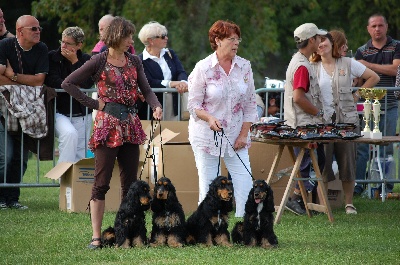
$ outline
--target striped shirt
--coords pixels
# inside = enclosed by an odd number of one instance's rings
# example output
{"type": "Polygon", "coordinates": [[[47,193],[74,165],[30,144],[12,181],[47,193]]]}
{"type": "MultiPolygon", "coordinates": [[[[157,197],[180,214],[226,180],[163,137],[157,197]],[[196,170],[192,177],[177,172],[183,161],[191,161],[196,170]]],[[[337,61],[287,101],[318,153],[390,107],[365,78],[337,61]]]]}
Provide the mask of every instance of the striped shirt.
{"type": "MultiPolygon", "coordinates": [[[[387,41],[385,45],[380,49],[373,46],[371,39],[365,44],[357,49],[355,56],[355,60],[364,60],[371,63],[378,64],[392,64],[394,59],[400,59],[400,41],[392,39],[390,36],[387,36],[387,41]]],[[[376,86],[377,87],[394,87],[396,80],[396,76],[390,76],[378,73],[380,80],[376,86]]],[[[389,91],[387,95],[388,108],[391,108],[397,106],[397,100],[395,99],[393,91],[389,91]]],[[[385,99],[381,99],[382,109],[384,109],[384,105],[385,99]]]]}

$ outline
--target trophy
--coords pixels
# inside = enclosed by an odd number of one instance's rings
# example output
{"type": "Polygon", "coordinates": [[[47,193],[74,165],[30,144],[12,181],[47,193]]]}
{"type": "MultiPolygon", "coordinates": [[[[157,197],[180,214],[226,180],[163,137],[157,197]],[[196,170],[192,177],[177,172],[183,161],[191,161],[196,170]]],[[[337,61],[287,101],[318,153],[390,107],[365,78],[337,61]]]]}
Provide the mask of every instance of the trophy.
{"type": "Polygon", "coordinates": [[[382,139],[382,133],[379,129],[380,113],[380,109],[381,105],[379,101],[381,99],[386,95],[386,90],[384,89],[372,89],[373,99],[374,97],[373,110],[374,124],[374,128],[371,134],[371,139],[382,139]]]}
{"type": "Polygon", "coordinates": [[[370,99],[373,97],[372,90],[374,89],[368,88],[360,88],[358,91],[361,97],[365,99],[365,101],[363,104],[363,113],[364,111],[363,119],[365,123],[365,126],[361,133],[364,137],[365,138],[371,138],[371,133],[372,133],[369,125],[370,121],[371,111],[372,108],[370,99]]]}

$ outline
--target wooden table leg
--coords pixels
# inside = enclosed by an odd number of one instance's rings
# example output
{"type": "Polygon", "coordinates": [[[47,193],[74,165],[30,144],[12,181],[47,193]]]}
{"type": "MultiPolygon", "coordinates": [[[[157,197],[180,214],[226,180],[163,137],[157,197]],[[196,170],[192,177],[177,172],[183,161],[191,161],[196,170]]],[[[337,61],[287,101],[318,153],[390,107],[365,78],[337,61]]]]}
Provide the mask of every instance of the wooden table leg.
{"type": "MultiPolygon", "coordinates": [[[[294,176],[298,173],[302,159],[304,155],[305,149],[301,148],[300,152],[297,157],[294,164],[291,174],[282,199],[276,216],[275,219],[274,223],[277,224],[279,223],[284,210],[289,197],[289,194],[293,184],[293,180],[294,176]]],[[[292,153],[293,149],[293,147],[288,147],[290,152],[290,148],[292,149],[290,153],[292,153]]]]}
{"type": "Polygon", "coordinates": [[[319,190],[322,198],[319,198],[322,200],[322,204],[326,207],[326,212],[328,216],[329,221],[333,224],[334,220],[330,205],[328,199],[327,195],[327,191],[324,186],[324,184],[322,180],[322,176],[318,165],[318,161],[316,156],[314,152],[310,152],[310,156],[312,160],[313,165],[316,176],[317,179],[321,179],[320,180],[318,183],[318,187],[317,187],[319,190]]]}
{"type": "Polygon", "coordinates": [[[266,182],[269,186],[272,178],[276,173],[279,163],[280,160],[284,149],[284,145],[279,145],[278,148],[278,152],[276,154],[270,170],[270,171],[266,182]]]}

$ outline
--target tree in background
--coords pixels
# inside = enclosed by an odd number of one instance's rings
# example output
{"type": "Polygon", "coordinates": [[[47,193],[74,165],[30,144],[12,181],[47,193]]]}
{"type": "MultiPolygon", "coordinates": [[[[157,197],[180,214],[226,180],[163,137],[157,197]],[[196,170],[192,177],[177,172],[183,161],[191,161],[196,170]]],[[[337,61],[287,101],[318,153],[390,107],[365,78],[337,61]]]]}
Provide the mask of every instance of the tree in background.
{"type": "MultiPolygon", "coordinates": [[[[238,24],[241,28],[243,41],[240,45],[238,54],[251,61],[255,77],[256,87],[263,87],[265,76],[277,79],[284,79],[287,64],[295,50],[295,44],[293,40],[293,31],[297,26],[306,22],[311,22],[327,30],[340,28],[346,31],[350,48],[354,51],[369,39],[366,25],[368,17],[373,13],[380,12],[387,17],[389,24],[389,35],[396,39],[400,38],[400,7],[397,0],[355,0],[351,1],[339,0],[299,0],[295,1],[285,0],[274,1],[270,0],[168,0],[38,0],[32,2],[32,14],[36,16],[41,20],[55,21],[60,34],[65,27],[78,25],[83,28],[87,38],[84,50],[88,53],[97,41],[98,35],[98,20],[106,13],[123,16],[132,21],[136,26],[138,32],[145,23],[152,21],[157,21],[166,26],[169,32],[169,46],[177,52],[186,70],[190,73],[196,62],[205,57],[212,52],[208,40],[208,29],[218,19],[229,20],[238,24]]],[[[144,47],[135,35],[135,48],[137,53],[141,53],[144,47]]]]}

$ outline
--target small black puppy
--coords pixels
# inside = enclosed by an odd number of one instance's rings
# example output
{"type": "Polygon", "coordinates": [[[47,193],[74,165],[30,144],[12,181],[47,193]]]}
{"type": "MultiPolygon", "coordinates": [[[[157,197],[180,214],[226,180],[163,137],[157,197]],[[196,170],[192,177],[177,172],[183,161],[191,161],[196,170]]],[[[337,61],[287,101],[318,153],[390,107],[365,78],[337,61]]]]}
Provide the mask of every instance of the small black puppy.
{"type": "Polygon", "coordinates": [[[115,244],[116,247],[128,248],[134,246],[142,246],[147,244],[147,232],[145,220],[145,212],[150,208],[151,198],[149,185],[145,181],[138,180],[131,184],[130,188],[126,196],[121,203],[115,219],[114,227],[110,227],[103,231],[102,236],[102,242],[104,246],[111,246],[115,244]]]}
{"type": "Polygon", "coordinates": [[[153,200],[151,206],[151,210],[153,211],[152,222],[152,229],[150,241],[150,246],[161,246],[166,244],[171,247],[182,247],[185,242],[186,231],[185,224],[185,215],[181,204],[180,204],[176,195],[176,190],[169,178],[163,177],[156,182],[154,189],[153,200]]]}
{"type": "Polygon", "coordinates": [[[233,209],[233,191],[234,193],[232,182],[226,177],[220,176],[213,180],[209,187],[209,190],[204,200],[200,204],[195,212],[188,218],[186,227],[188,235],[186,241],[189,244],[199,243],[208,246],[216,245],[231,246],[230,239],[230,234],[228,230],[228,215],[233,209]]]}
{"type": "Polygon", "coordinates": [[[270,248],[278,245],[278,239],[274,232],[273,227],[274,218],[273,213],[275,212],[274,203],[273,192],[269,185],[263,180],[257,180],[253,182],[253,187],[250,192],[245,207],[245,211],[244,222],[237,222],[232,231],[232,238],[234,243],[247,245],[248,246],[254,246],[258,245],[264,248],[270,248]]]}

